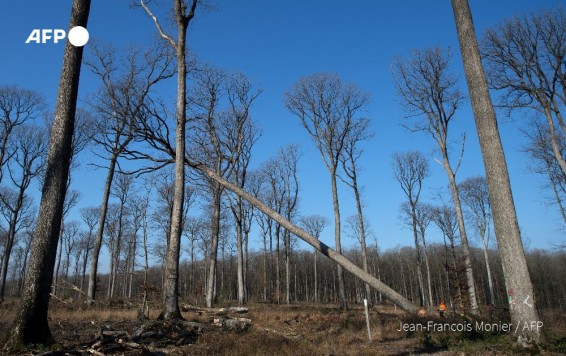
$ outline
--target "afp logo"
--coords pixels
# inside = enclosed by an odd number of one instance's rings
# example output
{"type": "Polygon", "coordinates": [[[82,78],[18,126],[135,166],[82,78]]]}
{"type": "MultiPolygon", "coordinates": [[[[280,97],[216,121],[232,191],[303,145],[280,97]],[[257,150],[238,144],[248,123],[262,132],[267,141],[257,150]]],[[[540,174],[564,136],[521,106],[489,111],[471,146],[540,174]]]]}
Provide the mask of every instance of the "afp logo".
{"type": "Polygon", "coordinates": [[[68,37],[69,42],[74,46],[78,47],[82,47],[88,42],[89,38],[89,34],[86,28],[81,26],[77,26],[72,28],[69,32],[67,37],[65,30],[61,29],[33,29],[24,44],[36,43],[34,44],[44,44],[52,42],[56,44],[68,37]]]}

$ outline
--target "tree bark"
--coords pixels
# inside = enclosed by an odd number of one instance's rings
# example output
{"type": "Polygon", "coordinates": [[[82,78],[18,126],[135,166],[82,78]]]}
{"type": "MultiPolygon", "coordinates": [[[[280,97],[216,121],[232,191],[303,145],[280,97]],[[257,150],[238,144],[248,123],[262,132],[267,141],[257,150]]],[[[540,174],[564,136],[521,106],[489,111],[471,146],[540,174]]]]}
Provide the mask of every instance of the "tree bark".
{"type": "MultiPolygon", "coordinates": [[[[336,175],[336,171],[332,171],[330,175],[331,175],[331,179],[333,202],[333,206],[335,223],[335,227],[334,231],[335,235],[336,252],[341,255],[341,226],[339,204],[337,186],[336,175]]],[[[346,297],[345,289],[344,274],[342,269],[342,265],[338,264],[337,265],[338,289],[340,306],[344,310],[348,308],[346,297]]]]}
{"type": "MultiPolygon", "coordinates": [[[[52,128],[46,167],[45,181],[43,186],[41,202],[33,241],[29,267],[24,288],[25,292],[17,311],[15,321],[11,329],[9,338],[4,348],[9,351],[27,344],[51,344],[53,340],[47,319],[47,315],[51,285],[65,197],[67,180],[69,175],[75,115],[83,48],[74,46],[67,42],[65,49],[63,64],[56,105],[54,123],[52,128]]],[[[86,28],[90,7],[91,0],[73,0],[69,29],[79,25],[86,28]]]]}
{"type": "Polygon", "coordinates": [[[446,151],[444,151],[444,167],[447,173],[452,197],[454,204],[460,235],[462,247],[462,252],[464,260],[464,266],[466,273],[466,278],[468,290],[468,295],[471,313],[475,315],[478,314],[478,307],[475,287],[475,283],[471,260],[469,247],[463,214],[462,207],[457,185],[455,179],[455,175],[450,165],[446,151]]]}
{"type": "Polygon", "coordinates": [[[415,204],[410,200],[411,207],[412,227],[413,231],[413,235],[415,247],[416,257],[416,270],[418,285],[419,297],[419,301],[421,306],[425,306],[424,283],[422,273],[422,266],[420,248],[418,241],[417,221],[415,204]]]}
{"type": "Polygon", "coordinates": [[[491,101],[486,78],[481,59],[470,8],[467,0],[452,0],[452,4],[464,67],[485,168],[496,235],[509,299],[512,324],[520,326],[515,336],[536,342],[541,340],[540,330],[536,328],[525,328],[523,327],[539,321],[533,287],[527,265],[516,215],[506,162],[499,134],[495,112],[491,101]]]}
{"type": "Polygon", "coordinates": [[[186,35],[189,22],[194,14],[195,1],[188,18],[186,12],[186,5],[183,0],[175,0],[175,14],[178,38],[175,47],[177,62],[177,93],[175,150],[176,154],[175,165],[174,197],[171,221],[171,232],[167,249],[164,288],[164,319],[182,319],[178,303],[179,287],[178,289],[179,271],[180,243],[183,225],[183,211],[185,187],[185,177],[184,162],[186,131],[186,91],[187,87],[186,80],[187,75],[186,60],[186,35]]]}
{"type": "MultiPolygon", "coordinates": [[[[366,235],[364,219],[362,205],[359,191],[357,183],[357,177],[354,171],[354,177],[352,183],[352,189],[353,187],[356,203],[358,219],[358,223],[360,228],[360,242],[361,246],[362,266],[364,271],[369,273],[368,261],[367,252],[366,235]]],[[[366,297],[367,301],[371,304],[371,292],[369,284],[365,284],[366,297]]]]}
{"type": "Polygon", "coordinates": [[[220,228],[220,219],[221,197],[221,191],[222,189],[219,184],[212,182],[214,186],[213,199],[213,215],[211,221],[212,225],[211,234],[211,246],[209,260],[209,270],[206,297],[206,304],[208,308],[212,307],[214,303],[216,295],[216,277],[217,263],[218,247],[220,228]]]}
{"type": "Polygon", "coordinates": [[[2,264],[0,275],[0,300],[3,301],[4,299],[5,287],[10,257],[14,242],[20,213],[24,203],[25,193],[28,184],[22,184],[18,192],[18,197],[15,206],[9,208],[12,214],[9,225],[8,233],[3,253],[2,264]]]}
{"type": "Polygon", "coordinates": [[[106,218],[111,187],[115,171],[115,168],[118,156],[114,153],[110,159],[107,176],[104,188],[103,197],[101,206],[97,232],[95,239],[95,242],[92,254],[89,277],[89,283],[87,292],[88,302],[91,305],[94,301],[96,296],[97,286],[97,274],[98,262],[103,240],[104,228],[106,218]]]}
{"type": "Polygon", "coordinates": [[[238,302],[240,306],[245,304],[244,273],[244,264],[243,241],[242,210],[242,204],[241,199],[239,196],[236,200],[236,208],[237,212],[234,217],[236,221],[236,240],[237,254],[237,273],[238,295],[238,302]]]}

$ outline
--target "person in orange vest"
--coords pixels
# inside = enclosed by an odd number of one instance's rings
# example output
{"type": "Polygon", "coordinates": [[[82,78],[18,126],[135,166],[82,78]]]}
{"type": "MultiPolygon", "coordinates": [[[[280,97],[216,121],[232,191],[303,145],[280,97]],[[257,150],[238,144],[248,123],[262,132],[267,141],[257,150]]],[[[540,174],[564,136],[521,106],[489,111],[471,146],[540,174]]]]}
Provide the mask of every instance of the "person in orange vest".
{"type": "Polygon", "coordinates": [[[442,299],[440,302],[438,310],[439,312],[440,317],[444,317],[444,314],[446,310],[446,305],[444,300],[442,299]]]}

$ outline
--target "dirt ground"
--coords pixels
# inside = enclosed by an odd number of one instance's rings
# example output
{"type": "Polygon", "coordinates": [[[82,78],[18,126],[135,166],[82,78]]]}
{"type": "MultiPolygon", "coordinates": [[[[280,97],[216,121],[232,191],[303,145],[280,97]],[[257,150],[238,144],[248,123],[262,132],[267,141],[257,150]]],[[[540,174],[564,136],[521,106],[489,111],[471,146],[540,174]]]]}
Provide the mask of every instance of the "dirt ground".
{"type": "MultiPolygon", "coordinates": [[[[57,344],[47,349],[31,348],[19,354],[26,355],[162,355],[405,355],[425,353],[443,355],[477,354],[482,355],[529,354],[542,352],[548,355],[566,353],[566,316],[554,313],[542,314],[545,325],[543,330],[547,340],[540,350],[521,346],[514,343],[508,333],[496,332],[436,331],[410,330],[411,326],[432,323],[462,323],[463,319],[450,317],[441,319],[433,313],[424,317],[411,317],[389,305],[374,306],[370,311],[370,326],[373,340],[369,342],[363,306],[353,306],[345,313],[333,305],[295,304],[291,306],[256,303],[248,306],[248,312],[236,314],[198,308],[185,309],[183,316],[186,322],[169,322],[157,321],[158,305],[152,305],[150,309],[150,320],[143,322],[137,319],[138,305],[120,301],[87,307],[77,302],[66,304],[54,300],[49,316],[51,329],[57,344]],[[229,327],[224,322],[228,319],[236,320],[235,326],[229,327]],[[406,331],[398,330],[405,324],[406,331]]],[[[0,337],[5,338],[17,301],[9,300],[0,305],[0,337]]]]}

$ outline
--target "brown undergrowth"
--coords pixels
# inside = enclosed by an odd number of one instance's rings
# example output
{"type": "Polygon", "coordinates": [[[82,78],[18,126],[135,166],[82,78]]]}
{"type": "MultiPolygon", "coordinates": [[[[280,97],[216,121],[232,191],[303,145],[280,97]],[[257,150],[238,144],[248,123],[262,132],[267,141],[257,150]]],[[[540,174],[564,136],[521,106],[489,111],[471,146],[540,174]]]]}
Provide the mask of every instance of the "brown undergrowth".
{"type": "MultiPolygon", "coordinates": [[[[400,324],[425,323],[429,320],[446,322],[433,314],[424,318],[411,317],[389,305],[375,306],[370,312],[370,321],[373,340],[369,342],[363,308],[359,306],[353,306],[346,312],[333,305],[293,304],[288,306],[257,303],[249,305],[249,312],[242,316],[252,320],[251,327],[241,330],[229,330],[214,325],[214,317],[205,313],[191,310],[182,313],[186,320],[206,327],[188,331],[183,329],[185,324],[166,324],[156,322],[159,311],[159,304],[152,304],[150,308],[150,322],[137,321],[137,305],[126,301],[101,302],[90,308],[78,302],[66,304],[53,300],[49,315],[52,332],[58,343],[49,349],[71,351],[75,354],[87,354],[98,342],[101,354],[139,355],[143,354],[200,355],[405,355],[423,353],[446,354],[505,354],[521,351],[514,348],[507,334],[482,334],[406,331],[399,331],[400,324]],[[106,340],[106,345],[101,346],[101,340],[106,340]],[[136,339],[136,333],[143,336],[136,339]]],[[[566,317],[555,311],[541,314],[549,341],[544,345],[546,354],[559,354],[566,343],[566,317]]],[[[8,300],[0,305],[0,334],[6,334],[16,306],[16,300],[8,300]]],[[[47,350],[30,348],[26,354],[38,354],[47,350]]]]}

